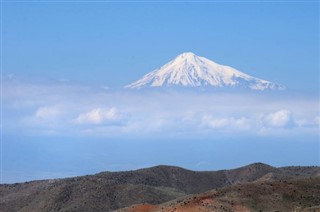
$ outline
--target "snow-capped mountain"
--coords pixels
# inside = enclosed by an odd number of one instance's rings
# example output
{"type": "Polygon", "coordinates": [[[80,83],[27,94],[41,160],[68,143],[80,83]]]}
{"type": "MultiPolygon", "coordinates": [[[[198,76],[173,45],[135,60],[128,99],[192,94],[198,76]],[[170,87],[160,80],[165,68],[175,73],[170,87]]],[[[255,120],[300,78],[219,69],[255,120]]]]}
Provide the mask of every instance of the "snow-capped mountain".
{"type": "Polygon", "coordinates": [[[199,87],[203,86],[224,87],[241,87],[256,90],[264,90],[268,89],[275,90],[283,90],[284,86],[264,80],[254,77],[248,75],[228,66],[218,64],[204,57],[200,57],[190,52],[179,54],[174,60],[169,62],[160,68],[153,71],[147,74],[137,81],[126,86],[128,88],[134,88],[139,89],[145,87],[155,87],[176,86],[199,87]]]}

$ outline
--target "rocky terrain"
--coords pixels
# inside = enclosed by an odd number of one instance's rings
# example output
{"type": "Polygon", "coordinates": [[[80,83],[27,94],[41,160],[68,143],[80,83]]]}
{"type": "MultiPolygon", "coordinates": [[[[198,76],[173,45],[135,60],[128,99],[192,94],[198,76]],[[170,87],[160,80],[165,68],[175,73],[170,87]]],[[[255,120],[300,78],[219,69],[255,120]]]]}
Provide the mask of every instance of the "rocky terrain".
{"type": "Polygon", "coordinates": [[[181,211],[188,212],[197,211],[204,212],[215,211],[220,212],[243,211],[320,211],[320,177],[312,178],[296,180],[285,180],[246,183],[229,186],[221,189],[215,189],[201,194],[191,195],[158,205],[142,204],[135,205],[122,209],[116,211],[118,212],[139,212],[137,211],[154,212],[160,211],[164,212],[181,211]]]}
{"type": "Polygon", "coordinates": [[[126,211],[159,211],[186,210],[193,211],[194,206],[196,211],[217,211],[268,210],[275,205],[279,205],[279,211],[288,210],[292,205],[300,210],[319,206],[320,186],[320,167],[287,167],[277,168],[261,163],[256,163],[236,169],[215,171],[192,171],[177,167],[167,166],[159,166],[132,171],[118,172],[103,172],[98,174],[64,179],[45,180],[22,183],[0,185],[0,211],[111,211],[119,209],[126,211]]]}

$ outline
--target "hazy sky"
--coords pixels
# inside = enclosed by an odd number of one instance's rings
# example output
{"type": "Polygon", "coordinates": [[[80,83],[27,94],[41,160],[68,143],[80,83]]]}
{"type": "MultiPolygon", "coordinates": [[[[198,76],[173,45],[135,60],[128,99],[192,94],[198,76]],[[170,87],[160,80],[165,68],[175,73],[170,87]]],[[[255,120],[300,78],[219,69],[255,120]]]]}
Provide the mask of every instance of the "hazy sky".
{"type": "Polygon", "coordinates": [[[1,182],[13,182],[37,179],[72,176],[111,170],[126,170],[162,164],[175,165],[197,170],[212,170],[232,168],[256,162],[263,162],[275,166],[300,165],[319,165],[320,157],[319,132],[320,121],[319,106],[319,2],[313,2],[210,2],[156,2],[66,2],[40,1],[34,2],[4,1],[2,5],[2,31],[3,73],[2,90],[3,125],[1,182]],[[285,85],[289,89],[279,92],[266,92],[174,91],[150,91],[138,92],[119,89],[162,65],[187,50],[221,64],[225,64],[251,75],[285,85]]]}

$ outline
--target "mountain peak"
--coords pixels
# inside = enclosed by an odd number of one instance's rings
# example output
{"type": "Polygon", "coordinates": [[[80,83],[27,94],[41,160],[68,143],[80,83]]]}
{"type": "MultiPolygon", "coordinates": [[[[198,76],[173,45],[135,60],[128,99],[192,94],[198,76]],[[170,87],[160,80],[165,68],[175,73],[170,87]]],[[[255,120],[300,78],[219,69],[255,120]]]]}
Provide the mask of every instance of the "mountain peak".
{"type": "Polygon", "coordinates": [[[185,52],[180,54],[175,58],[192,58],[196,56],[198,56],[191,52],[185,52]]]}
{"type": "Polygon", "coordinates": [[[169,62],[160,68],[148,73],[139,80],[125,87],[139,89],[145,87],[164,87],[174,86],[195,87],[202,87],[206,86],[217,87],[242,87],[254,90],[263,90],[267,89],[276,90],[281,90],[285,88],[280,85],[264,80],[250,76],[231,67],[218,64],[206,58],[198,56],[191,52],[186,52],[179,55],[169,62]]]}
{"type": "Polygon", "coordinates": [[[187,63],[196,63],[197,59],[198,61],[198,56],[191,52],[184,52],[186,53],[179,54],[173,61],[176,63],[182,63],[180,62],[187,63]]]}

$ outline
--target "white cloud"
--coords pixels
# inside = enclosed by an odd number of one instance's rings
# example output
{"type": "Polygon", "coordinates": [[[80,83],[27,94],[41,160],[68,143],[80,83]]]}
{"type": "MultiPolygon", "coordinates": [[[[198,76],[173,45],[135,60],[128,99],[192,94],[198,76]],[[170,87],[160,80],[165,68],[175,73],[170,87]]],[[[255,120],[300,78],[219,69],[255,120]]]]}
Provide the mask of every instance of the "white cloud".
{"type": "Polygon", "coordinates": [[[245,117],[242,117],[238,119],[237,118],[234,122],[234,126],[235,124],[236,128],[241,129],[250,129],[251,127],[250,121],[249,119],[245,117]]]}
{"type": "Polygon", "coordinates": [[[81,135],[85,131],[87,135],[106,136],[113,135],[118,137],[165,136],[193,136],[197,137],[214,135],[217,131],[231,136],[234,131],[254,135],[264,132],[269,135],[276,133],[286,135],[302,132],[315,134],[320,122],[317,97],[305,97],[297,99],[295,95],[287,94],[247,93],[184,92],[166,92],[152,91],[130,92],[126,90],[105,90],[100,88],[84,87],[78,85],[62,84],[32,84],[7,82],[4,86],[4,118],[6,118],[6,128],[14,132],[21,128],[26,132],[41,132],[53,131],[63,134],[81,135]]]}
{"type": "Polygon", "coordinates": [[[79,115],[76,119],[76,123],[81,124],[101,124],[105,122],[106,121],[113,121],[118,119],[120,115],[119,114],[118,110],[114,107],[108,109],[96,108],[90,111],[79,115]]]}
{"type": "Polygon", "coordinates": [[[220,118],[216,118],[211,116],[205,115],[202,119],[202,124],[206,126],[210,127],[214,129],[228,129],[226,128],[232,129],[245,130],[250,128],[250,121],[249,119],[245,117],[237,118],[232,117],[220,118]]]}
{"type": "Polygon", "coordinates": [[[266,114],[261,116],[261,120],[264,126],[271,127],[276,127],[274,128],[281,127],[286,127],[290,126],[293,122],[293,119],[292,114],[290,111],[286,110],[280,110],[278,111],[266,114]]]}
{"type": "MultiPolygon", "coordinates": [[[[20,128],[26,129],[27,133],[29,130],[33,132],[37,132],[37,134],[48,135],[55,135],[60,133],[67,126],[65,118],[65,109],[59,105],[54,105],[50,106],[41,106],[31,111],[33,112],[24,116],[22,116],[18,121],[14,122],[14,124],[11,123],[11,127],[12,129],[17,128],[22,129],[20,128]]],[[[22,132],[21,130],[18,132],[22,132]]]]}
{"type": "Polygon", "coordinates": [[[208,126],[212,128],[223,128],[229,125],[230,121],[229,119],[225,118],[216,118],[209,116],[204,116],[202,120],[202,122],[203,124],[208,126]]]}
{"type": "Polygon", "coordinates": [[[53,119],[57,117],[61,114],[61,112],[58,108],[54,107],[41,107],[39,108],[38,108],[35,114],[35,117],[39,119],[53,119]]]}

